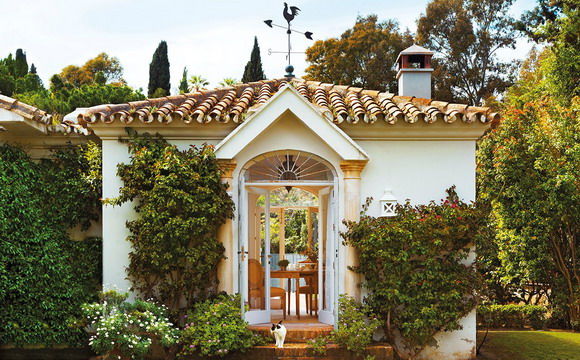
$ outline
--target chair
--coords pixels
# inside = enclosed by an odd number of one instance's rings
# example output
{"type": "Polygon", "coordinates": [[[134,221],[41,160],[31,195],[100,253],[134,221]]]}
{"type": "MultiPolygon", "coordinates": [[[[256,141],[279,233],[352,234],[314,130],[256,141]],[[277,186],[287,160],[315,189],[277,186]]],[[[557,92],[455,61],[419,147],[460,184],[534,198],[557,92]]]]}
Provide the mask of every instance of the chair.
{"type": "MultiPolygon", "coordinates": [[[[264,273],[261,263],[256,259],[248,259],[248,270],[249,292],[250,302],[252,298],[258,299],[260,303],[260,308],[264,309],[264,303],[261,301],[264,297],[264,273]]],[[[283,311],[283,318],[286,319],[286,290],[279,287],[270,287],[270,298],[281,298],[281,307],[283,311]]]]}
{"type": "Polygon", "coordinates": [[[318,279],[316,275],[314,276],[310,276],[304,277],[307,286],[300,286],[300,294],[304,294],[306,298],[306,313],[312,315],[314,310],[315,315],[317,315],[318,306],[317,302],[318,294],[318,279]]]}

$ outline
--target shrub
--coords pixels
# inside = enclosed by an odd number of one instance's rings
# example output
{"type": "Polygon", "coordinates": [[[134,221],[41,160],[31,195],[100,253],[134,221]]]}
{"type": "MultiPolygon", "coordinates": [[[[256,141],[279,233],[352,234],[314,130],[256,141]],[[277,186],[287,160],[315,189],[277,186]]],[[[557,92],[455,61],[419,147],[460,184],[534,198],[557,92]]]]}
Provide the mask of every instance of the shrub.
{"type": "Polygon", "coordinates": [[[580,332],[580,320],[575,320],[577,321],[571,321],[571,329],[576,332],[580,332]]]}
{"type": "Polygon", "coordinates": [[[340,346],[361,356],[365,355],[366,348],[371,342],[374,334],[379,327],[381,323],[372,313],[370,307],[359,303],[349,296],[342,294],[339,298],[339,316],[337,329],[332,332],[332,340],[340,346]]]}
{"type": "Polygon", "coordinates": [[[85,228],[100,217],[100,149],[98,145],[92,143],[81,146],[67,146],[54,153],[50,159],[34,160],[19,147],[0,143],[0,335],[0,344],[14,344],[18,346],[29,344],[42,344],[48,346],[59,344],[80,345],[86,335],[81,329],[68,327],[69,320],[81,317],[80,305],[86,302],[95,301],[101,280],[102,242],[100,238],[88,238],[82,241],[71,241],[67,230],[78,225],[85,228]]]}
{"type": "Polygon", "coordinates": [[[182,333],[180,341],[183,347],[178,356],[184,358],[195,353],[207,356],[218,356],[222,357],[234,351],[244,351],[248,348],[261,343],[263,339],[258,335],[253,333],[247,328],[248,324],[243,320],[240,308],[240,296],[221,294],[213,300],[207,300],[196,305],[193,310],[188,312],[187,319],[188,323],[182,333]]]}
{"type": "Polygon", "coordinates": [[[342,294],[339,298],[339,316],[337,329],[332,332],[329,337],[321,336],[307,341],[309,347],[317,354],[326,354],[326,346],[329,341],[333,342],[346,349],[354,353],[360,357],[364,357],[366,352],[366,348],[371,342],[376,331],[379,327],[381,323],[372,313],[368,305],[359,303],[351,297],[342,294]]]}
{"type": "Polygon", "coordinates": [[[126,223],[131,235],[126,239],[131,243],[132,251],[129,255],[130,261],[127,272],[135,290],[146,298],[152,298],[165,304],[173,311],[184,310],[197,301],[205,300],[217,292],[217,266],[224,257],[224,248],[217,238],[218,229],[228,219],[233,217],[233,201],[226,191],[228,185],[221,182],[221,173],[211,145],[205,145],[199,148],[193,146],[182,152],[160,136],[140,135],[129,129],[128,148],[132,158],[130,164],[118,164],[118,174],[124,183],[119,197],[105,201],[115,206],[135,199],[135,211],[141,216],[126,223]]]}
{"type": "MultiPolygon", "coordinates": [[[[397,207],[397,217],[375,218],[362,213],[359,223],[347,222],[347,232],[342,234],[346,244],[354,247],[359,255],[359,265],[351,269],[363,275],[369,294],[366,300],[376,315],[382,322],[386,334],[398,355],[403,358],[413,358],[430,342],[438,332],[461,329],[459,320],[475,307],[476,300],[473,294],[479,282],[479,277],[473,264],[468,261],[470,249],[476,240],[481,224],[485,219],[474,205],[461,202],[453,187],[447,190],[449,197],[439,205],[433,201],[427,205],[411,206],[409,202],[397,207]],[[395,341],[399,337],[401,342],[395,341]]],[[[368,207],[369,200],[363,209],[368,207]]]]}
{"type": "Polygon", "coordinates": [[[156,341],[166,348],[171,347],[177,343],[179,331],[169,322],[167,310],[163,305],[159,306],[153,303],[137,299],[134,303],[126,302],[128,293],[121,294],[112,290],[100,294],[101,302],[83,305],[82,310],[87,320],[87,329],[91,334],[89,344],[95,352],[102,355],[106,358],[113,354],[117,354],[134,359],[142,359],[150,352],[152,343],[156,341]]]}
{"type": "Polygon", "coordinates": [[[317,336],[319,337],[308,339],[307,342],[307,346],[312,349],[315,354],[324,355],[326,354],[326,347],[331,338],[332,337],[322,336],[317,336]]]}
{"type": "Polygon", "coordinates": [[[529,326],[535,329],[543,329],[546,323],[546,314],[547,310],[545,306],[531,305],[522,305],[511,304],[507,305],[480,305],[478,308],[478,312],[477,316],[479,325],[480,324],[495,328],[503,327],[510,328],[522,328],[529,326]]]}

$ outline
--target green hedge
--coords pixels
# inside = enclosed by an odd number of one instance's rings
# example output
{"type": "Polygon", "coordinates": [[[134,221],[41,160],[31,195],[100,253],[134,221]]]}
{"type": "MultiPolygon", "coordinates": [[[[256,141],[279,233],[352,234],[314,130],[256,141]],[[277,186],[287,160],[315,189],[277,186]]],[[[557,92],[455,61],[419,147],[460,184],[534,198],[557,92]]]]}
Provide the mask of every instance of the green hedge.
{"type": "Polygon", "coordinates": [[[545,327],[547,310],[545,306],[531,305],[519,305],[511,304],[509,305],[480,305],[477,310],[477,321],[479,325],[495,328],[505,327],[506,328],[518,328],[531,327],[534,329],[541,329],[545,327]]]}
{"type": "Polygon", "coordinates": [[[57,152],[51,160],[34,161],[20,148],[0,143],[0,344],[43,344],[48,346],[58,344],[78,345],[86,336],[84,330],[69,326],[80,314],[80,304],[95,301],[101,278],[102,243],[100,238],[92,238],[81,241],[71,241],[67,230],[79,224],[85,228],[93,221],[99,218],[100,168],[100,149],[95,145],[82,148],[70,146],[57,152]]]}

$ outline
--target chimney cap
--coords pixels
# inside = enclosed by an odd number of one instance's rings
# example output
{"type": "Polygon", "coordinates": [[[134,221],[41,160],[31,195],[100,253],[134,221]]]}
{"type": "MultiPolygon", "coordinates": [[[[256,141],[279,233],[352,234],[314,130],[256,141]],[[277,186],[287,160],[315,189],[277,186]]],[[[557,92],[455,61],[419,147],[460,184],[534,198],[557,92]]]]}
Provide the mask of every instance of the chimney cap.
{"type": "Polygon", "coordinates": [[[415,44],[413,44],[413,45],[407,48],[400,52],[397,58],[396,63],[399,63],[399,61],[402,55],[429,55],[433,56],[434,52],[430,50],[415,44]]]}

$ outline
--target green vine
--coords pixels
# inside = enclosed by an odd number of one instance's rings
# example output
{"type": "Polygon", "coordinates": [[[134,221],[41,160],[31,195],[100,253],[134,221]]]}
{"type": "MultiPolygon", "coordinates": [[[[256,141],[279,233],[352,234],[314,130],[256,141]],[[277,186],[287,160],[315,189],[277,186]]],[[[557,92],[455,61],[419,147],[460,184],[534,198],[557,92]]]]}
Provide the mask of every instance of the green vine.
{"type": "Polygon", "coordinates": [[[199,148],[193,146],[183,152],[171,145],[159,135],[153,136],[146,133],[140,136],[134,131],[128,128],[129,138],[127,142],[132,162],[118,165],[118,174],[124,182],[118,198],[105,200],[114,206],[136,199],[135,210],[139,215],[138,219],[126,222],[131,234],[128,238],[131,244],[130,263],[127,272],[135,290],[147,299],[152,298],[160,301],[174,311],[188,308],[197,301],[203,300],[217,291],[217,265],[224,257],[224,248],[217,238],[217,231],[226,220],[233,217],[233,202],[227,192],[227,185],[221,182],[221,174],[211,145],[205,145],[199,148]]]}
{"type": "Polygon", "coordinates": [[[438,332],[462,329],[459,320],[476,306],[475,290],[479,281],[475,266],[467,259],[484,218],[474,206],[460,201],[453,187],[448,190],[449,197],[439,205],[432,201],[429,205],[412,206],[408,203],[398,206],[396,217],[374,218],[363,213],[359,222],[346,222],[348,229],[343,235],[346,243],[355,247],[359,254],[360,265],[352,270],[363,274],[369,294],[366,300],[375,314],[382,322],[386,334],[399,356],[404,359],[413,359],[432,341],[438,332]]]}
{"type": "Polygon", "coordinates": [[[86,335],[83,330],[67,326],[73,319],[80,316],[80,304],[95,300],[101,279],[101,238],[89,238],[82,241],[71,241],[68,230],[79,225],[85,229],[100,217],[100,147],[92,143],[81,146],[67,146],[54,152],[52,158],[34,161],[19,147],[0,143],[0,305],[0,343],[17,345],[34,344],[52,345],[57,344],[78,345],[86,335]]]}

